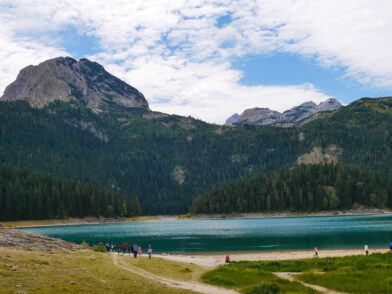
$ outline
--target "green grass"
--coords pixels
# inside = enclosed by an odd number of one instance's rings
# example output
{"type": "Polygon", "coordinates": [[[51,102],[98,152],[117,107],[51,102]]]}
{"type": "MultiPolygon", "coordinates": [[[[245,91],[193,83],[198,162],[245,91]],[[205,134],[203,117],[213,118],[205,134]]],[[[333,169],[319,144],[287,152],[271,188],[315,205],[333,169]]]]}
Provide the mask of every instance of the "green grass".
{"type": "Polygon", "coordinates": [[[120,255],[118,261],[120,265],[126,266],[130,265],[131,266],[138,267],[146,271],[158,276],[162,276],[174,279],[186,281],[199,281],[201,276],[207,271],[198,265],[178,262],[174,261],[166,260],[153,255],[152,260],[145,257],[135,259],[127,255],[124,256],[120,255]]]}
{"type": "Polygon", "coordinates": [[[319,285],[334,290],[353,293],[392,293],[392,253],[381,254],[376,253],[368,256],[353,256],[330,258],[319,258],[295,260],[251,262],[235,262],[229,265],[222,266],[201,276],[203,281],[212,284],[220,286],[239,289],[245,293],[300,293],[305,292],[299,289],[297,283],[283,282],[274,276],[272,272],[303,272],[303,274],[298,276],[298,279],[310,284],[319,285]],[[262,283],[262,285],[257,286],[257,283],[262,283]]]}
{"type": "Polygon", "coordinates": [[[269,293],[317,293],[313,290],[305,287],[297,282],[290,282],[277,277],[270,272],[264,270],[258,267],[251,266],[247,266],[247,262],[236,262],[229,265],[220,266],[220,267],[203,275],[201,279],[203,282],[227,288],[234,288],[244,293],[250,294],[269,293]]]}
{"type": "Polygon", "coordinates": [[[189,293],[193,292],[185,290],[171,288],[141,276],[133,274],[114,265],[111,255],[94,252],[91,250],[80,250],[71,252],[57,251],[51,251],[27,250],[0,247],[0,293],[15,293],[19,291],[29,293],[133,293],[137,294],[142,293],[162,294],[189,293]]]}

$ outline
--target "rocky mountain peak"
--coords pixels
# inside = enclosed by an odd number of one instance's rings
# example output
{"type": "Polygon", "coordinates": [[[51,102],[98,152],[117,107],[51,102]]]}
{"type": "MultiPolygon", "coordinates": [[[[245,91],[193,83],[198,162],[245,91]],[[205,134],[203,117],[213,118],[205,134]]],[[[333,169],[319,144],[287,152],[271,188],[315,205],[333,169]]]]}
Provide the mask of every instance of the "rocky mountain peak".
{"type": "Polygon", "coordinates": [[[240,115],[236,113],[234,114],[228,118],[225,122],[225,125],[231,125],[235,124],[238,120],[240,116],[240,115]]]}
{"type": "Polygon", "coordinates": [[[76,101],[82,105],[92,108],[98,108],[104,103],[113,103],[129,107],[137,107],[149,110],[148,103],[143,94],[133,87],[107,72],[102,65],[84,58],[78,61],[69,57],[59,57],[42,62],[36,66],[28,66],[20,71],[15,81],[5,88],[4,94],[0,99],[3,101],[26,100],[34,107],[42,107],[47,104],[56,100],[67,101],[76,101]]]}
{"type": "Polygon", "coordinates": [[[330,98],[325,101],[320,103],[318,106],[318,110],[321,111],[332,111],[337,109],[341,107],[342,105],[337,99],[333,98],[330,98]]]}
{"type": "Polygon", "coordinates": [[[226,125],[241,125],[245,124],[260,125],[292,125],[296,123],[300,122],[308,118],[317,113],[324,111],[332,111],[338,109],[343,105],[336,99],[334,98],[330,98],[318,105],[312,101],[308,101],[283,112],[283,113],[265,108],[254,108],[245,110],[241,115],[233,115],[226,121],[226,125]]]}

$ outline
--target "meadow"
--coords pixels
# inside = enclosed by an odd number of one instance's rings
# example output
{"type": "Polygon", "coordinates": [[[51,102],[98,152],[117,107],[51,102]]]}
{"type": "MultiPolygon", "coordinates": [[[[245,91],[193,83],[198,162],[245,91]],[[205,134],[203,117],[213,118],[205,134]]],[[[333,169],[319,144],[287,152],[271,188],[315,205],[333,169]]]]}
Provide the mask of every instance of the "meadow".
{"type": "Polygon", "coordinates": [[[386,253],[384,254],[376,253],[368,256],[355,256],[324,258],[317,258],[293,260],[275,261],[237,262],[221,266],[216,269],[204,274],[201,279],[204,282],[223,287],[236,289],[244,293],[314,293],[306,289],[302,288],[298,282],[304,282],[315,285],[319,285],[329,289],[350,293],[392,293],[392,253],[386,253]],[[298,283],[289,283],[283,281],[272,273],[283,272],[299,273],[294,275],[298,283]]]}

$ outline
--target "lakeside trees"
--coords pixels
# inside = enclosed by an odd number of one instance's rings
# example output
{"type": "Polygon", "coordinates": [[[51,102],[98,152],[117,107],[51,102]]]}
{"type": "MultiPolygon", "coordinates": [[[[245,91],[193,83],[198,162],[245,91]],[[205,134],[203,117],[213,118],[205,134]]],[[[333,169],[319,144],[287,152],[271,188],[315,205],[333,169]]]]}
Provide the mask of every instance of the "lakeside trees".
{"type": "Polygon", "coordinates": [[[0,170],[0,220],[50,219],[57,218],[95,216],[97,217],[102,216],[108,217],[121,216],[136,216],[141,214],[141,209],[137,198],[127,199],[118,193],[107,190],[99,190],[95,188],[90,184],[78,184],[73,182],[61,180],[47,175],[40,175],[32,173],[26,170],[19,170],[2,167],[0,170]]]}
{"type": "Polygon", "coordinates": [[[354,166],[338,164],[320,164],[316,165],[300,165],[293,168],[287,168],[277,171],[260,174],[256,178],[239,180],[225,185],[194,199],[191,211],[195,213],[220,213],[278,211],[286,210],[301,211],[311,211],[341,209],[351,209],[359,206],[374,207],[385,207],[391,193],[389,186],[386,181],[381,179],[373,172],[366,171],[354,166]]]}

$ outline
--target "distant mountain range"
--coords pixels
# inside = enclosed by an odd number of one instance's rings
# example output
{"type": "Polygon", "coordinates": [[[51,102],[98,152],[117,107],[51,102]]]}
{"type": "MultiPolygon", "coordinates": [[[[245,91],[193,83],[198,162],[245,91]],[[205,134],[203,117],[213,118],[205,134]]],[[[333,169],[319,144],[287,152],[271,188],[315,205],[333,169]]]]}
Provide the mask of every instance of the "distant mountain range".
{"type": "Polygon", "coordinates": [[[317,105],[311,101],[301,104],[281,113],[277,111],[271,110],[268,108],[254,108],[245,110],[241,115],[235,114],[227,119],[225,125],[277,125],[287,127],[301,122],[310,117],[314,116],[314,119],[320,117],[314,115],[321,112],[333,111],[339,109],[342,105],[336,98],[331,98],[317,105]]]}
{"type": "MultiPolygon", "coordinates": [[[[130,198],[138,197],[144,214],[171,214],[188,212],[194,198],[233,180],[251,178],[261,173],[294,167],[300,164],[342,163],[373,171],[377,176],[392,178],[392,99],[388,97],[375,99],[363,98],[343,107],[335,98],[317,105],[311,101],[280,114],[269,109],[249,110],[233,120],[237,127],[210,124],[193,118],[154,112],[149,109],[148,102],[138,90],[110,74],[100,65],[85,59],[78,60],[60,57],[21,70],[15,82],[9,85],[0,99],[0,165],[5,168],[26,169],[35,174],[48,174],[57,179],[92,185],[98,189],[109,189],[130,198]]],[[[0,187],[0,221],[5,210],[11,216],[17,211],[22,215],[29,215],[20,204],[20,198],[2,195],[6,188],[0,187]]],[[[308,183],[299,181],[304,201],[308,198],[308,183]]],[[[100,208],[101,211],[123,211],[117,204],[112,207],[100,208]]],[[[378,197],[369,195],[369,191],[362,190],[360,197],[378,197]]],[[[72,207],[83,207],[84,203],[67,203],[72,207]]],[[[388,196],[385,204],[392,207],[392,197],[388,196]]],[[[273,195],[269,193],[272,201],[281,201],[273,195]]],[[[18,182],[12,191],[20,191],[18,182]]],[[[348,199],[345,208],[353,204],[348,199]]],[[[295,209],[307,209],[302,204],[295,209]]],[[[42,210],[53,209],[49,207],[38,207],[42,210]]],[[[72,196],[70,201],[80,201],[72,196]]],[[[52,205],[48,202],[41,205],[52,205]]]]}

